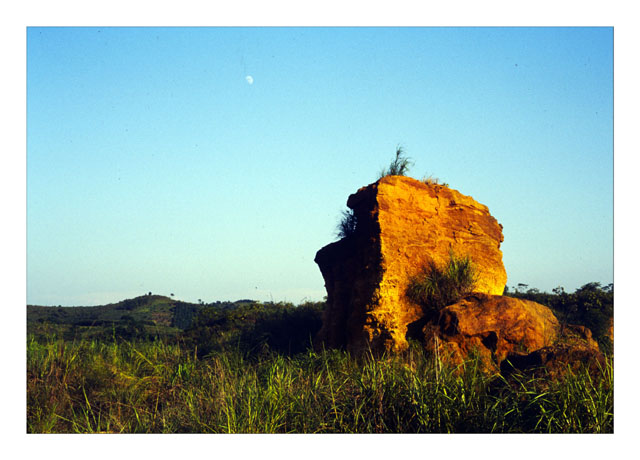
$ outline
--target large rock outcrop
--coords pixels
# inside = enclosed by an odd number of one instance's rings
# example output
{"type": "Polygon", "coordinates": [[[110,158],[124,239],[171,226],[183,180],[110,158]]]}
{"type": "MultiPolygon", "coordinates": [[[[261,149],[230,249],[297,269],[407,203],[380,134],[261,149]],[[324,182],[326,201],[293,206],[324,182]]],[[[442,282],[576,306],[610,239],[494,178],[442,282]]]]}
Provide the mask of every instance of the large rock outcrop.
{"type": "Polygon", "coordinates": [[[315,258],[323,275],[327,292],[327,307],[322,327],[316,339],[331,347],[344,347],[356,353],[364,349],[398,351],[407,347],[406,335],[409,325],[423,318],[423,311],[406,297],[406,290],[411,280],[430,259],[440,266],[446,262],[451,251],[460,256],[469,256],[475,264],[478,276],[476,292],[497,295],[502,294],[506,283],[506,272],[503,265],[500,244],[503,240],[502,227],[489,213],[488,208],[473,199],[445,186],[428,184],[405,176],[388,176],[359,190],[348,198],[347,206],[353,209],[357,222],[354,234],[320,249],[315,258]]]}

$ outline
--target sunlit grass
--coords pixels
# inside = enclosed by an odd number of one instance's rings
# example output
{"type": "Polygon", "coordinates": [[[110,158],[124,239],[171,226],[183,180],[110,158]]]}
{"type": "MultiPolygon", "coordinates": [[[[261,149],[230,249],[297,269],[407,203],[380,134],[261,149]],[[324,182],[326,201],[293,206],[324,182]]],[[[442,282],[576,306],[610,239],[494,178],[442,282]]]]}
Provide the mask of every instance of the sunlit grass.
{"type": "Polygon", "coordinates": [[[439,266],[432,260],[428,260],[421,272],[411,279],[407,291],[408,297],[423,308],[424,312],[435,311],[454,303],[474,289],[477,279],[477,271],[469,256],[460,257],[450,251],[448,262],[443,266],[439,266]]]}
{"type": "Polygon", "coordinates": [[[394,158],[387,168],[384,168],[379,174],[378,179],[388,176],[392,176],[397,175],[402,176],[406,176],[409,170],[413,163],[410,158],[405,156],[404,150],[402,146],[398,145],[396,149],[395,156],[394,158]]]}

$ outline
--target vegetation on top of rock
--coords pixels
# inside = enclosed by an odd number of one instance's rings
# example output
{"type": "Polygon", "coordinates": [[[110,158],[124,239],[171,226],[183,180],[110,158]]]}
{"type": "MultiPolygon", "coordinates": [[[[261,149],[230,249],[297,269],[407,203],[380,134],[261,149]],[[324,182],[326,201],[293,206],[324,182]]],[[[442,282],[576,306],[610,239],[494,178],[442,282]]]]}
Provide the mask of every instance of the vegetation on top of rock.
{"type": "Polygon", "coordinates": [[[433,312],[455,303],[466,295],[472,292],[477,280],[477,273],[474,265],[469,256],[458,257],[452,250],[449,254],[449,259],[444,267],[438,267],[433,260],[429,260],[418,275],[412,278],[407,289],[407,294],[410,299],[421,306],[425,314],[433,312]]]}
{"type": "Polygon", "coordinates": [[[412,162],[409,157],[406,157],[402,146],[397,146],[394,160],[390,164],[388,168],[384,168],[380,173],[378,179],[388,176],[396,175],[403,176],[407,174],[409,169],[413,163],[412,162]]]}
{"type": "Polygon", "coordinates": [[[446,187],[450,186],[449,185],[448,183],[440,181],[440,179],[431,175],[427,176],[424,176],[421,181],[426,184],[431,186],[436,185],[440,185],[446,187]]]}
{"type": "MultiPolygon", "coordinates": [[[[395,157],[391,162],[388,167],[382,169],[379,174],[378,180],[388,176],[407,176],[409,170],[413,163],[410,157],[407,157],[402,146],[398,145],[396,148],[395,157]]],[[[355,234],[357,221],[356,217],[352,209],[342,210],[340,219],[336,227],[336,236],[340,239],[346,238],[355,234]]],[[[448,187],[448,183],[442,182],[438,179],[430,175],[423,177],[422,182],[430,186],[437,185],[448,187]]]]}
{"type": "MultiPolygon", "coordinates": [[[[384,177],[396,175],[402,176],[406,176],[410,168],[413,164],[410,157],[407,157],[402,146],[397,146],[396,150],[395,157],[387,168],[383,168],[379,174],[378,181],[384,177]]],[[[431,175],[425,175],[421,181],[426,184],[431,186],[436,185],[441,185],[447,187],[449,185],[438,178],[431,175]]]]}

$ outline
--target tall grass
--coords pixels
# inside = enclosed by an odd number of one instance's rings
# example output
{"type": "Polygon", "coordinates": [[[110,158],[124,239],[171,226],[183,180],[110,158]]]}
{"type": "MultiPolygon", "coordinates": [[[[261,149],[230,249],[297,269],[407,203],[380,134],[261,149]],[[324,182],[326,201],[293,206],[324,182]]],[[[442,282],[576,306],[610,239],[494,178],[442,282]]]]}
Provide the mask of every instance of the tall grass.
{"type": "Polygon", "coordinates": [[[194,352],[177,344],[169,345],[158,342],[87,342],[71,343],[53,339],[47,343],[27,342],[27,432],[34,433],[383,433],[522,432],[611,432],[613,425],[612,375],[610,362],[596,377],[579,370],[558,383],[517,374],[508,380],[480,372],[478,360],[473,359],[456,368],[446,366],[417,349],[400,356],[354,358],[339,350],[309,351],[289,357],[272,352],[251,356],[236,350],[227,350],[199,360],[194,352]]]}

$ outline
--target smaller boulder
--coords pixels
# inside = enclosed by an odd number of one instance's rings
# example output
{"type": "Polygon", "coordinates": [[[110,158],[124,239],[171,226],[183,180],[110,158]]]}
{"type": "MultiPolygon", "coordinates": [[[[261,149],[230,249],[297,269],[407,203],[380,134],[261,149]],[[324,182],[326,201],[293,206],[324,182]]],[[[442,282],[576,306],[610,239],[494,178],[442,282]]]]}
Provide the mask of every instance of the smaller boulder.
{"type": "Polygon", "coordinates": [[[438,316],[422,327],[422,339],[427,350],[435,352],[441,357],[454,364],[460,364],[472,352],[478,353],[483,362],[490,368],[496,370],[500,364],[507,356],[517,354],[526,354],[554,344],[560,331],[560,325],[556,317],[548,307],[532,301],[503,296],[480,293],[472,293],[455,304],[446,307],[440,311],[438,316]]]}
{"type": "Polygon", "coordinates": [[[606,368],[606,359],[604,355],[599,349],[597,342],[593,339],[591,331],[584,326],[572,325],[567,325],[562,327],[559,335],[554,344],[526,354],[518,353],[510,354],[501,364],[501,373],[507,375],[516,370],[537,372],[542,371],[554,379],[561,378],[570,370],[575,373],[580,366],[587,369],[591,375],[596,375],[606,368]]]}

